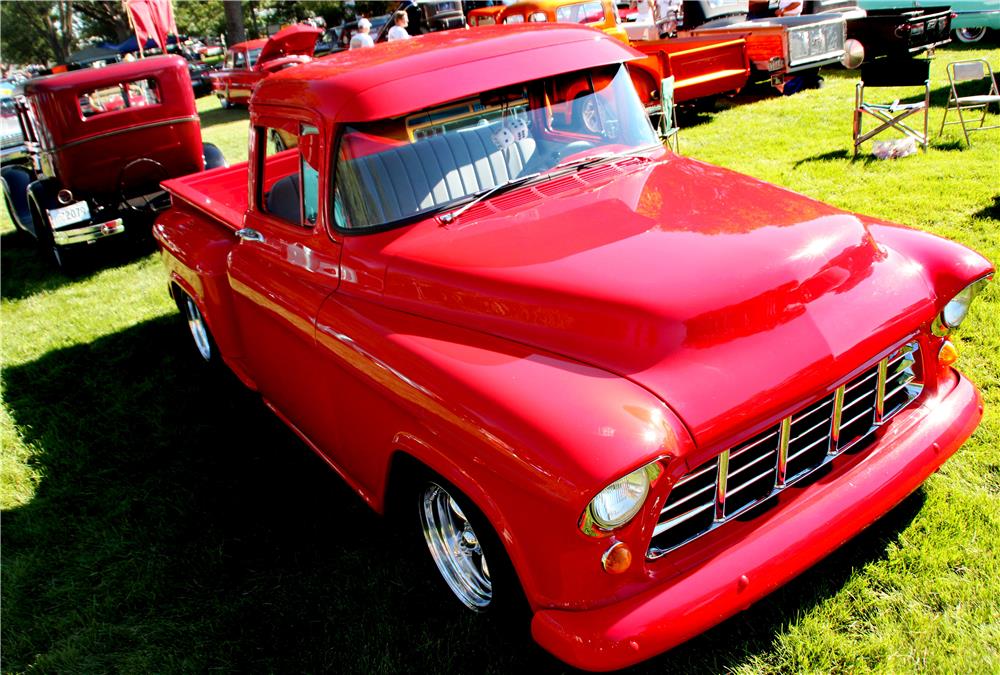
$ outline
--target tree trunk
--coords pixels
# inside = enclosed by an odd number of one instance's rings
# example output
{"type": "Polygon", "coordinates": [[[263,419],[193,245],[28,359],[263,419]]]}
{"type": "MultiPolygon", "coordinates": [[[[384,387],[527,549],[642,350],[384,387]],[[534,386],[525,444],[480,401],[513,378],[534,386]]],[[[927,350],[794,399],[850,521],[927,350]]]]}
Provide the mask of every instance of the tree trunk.
{"type": "Polygon", "coordinates": [[[242,8],[240,0],[223,0],[225,13],[227,40],[230,45],[241,42],[246,41],[246,34],[243,17],[242,8]]]}

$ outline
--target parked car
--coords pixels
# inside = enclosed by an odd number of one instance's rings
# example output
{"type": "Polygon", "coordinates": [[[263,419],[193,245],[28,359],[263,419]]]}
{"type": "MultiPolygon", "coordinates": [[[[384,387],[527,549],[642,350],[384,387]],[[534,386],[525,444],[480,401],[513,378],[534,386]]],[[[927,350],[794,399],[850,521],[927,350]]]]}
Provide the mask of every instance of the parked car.
{"type": "MultiPolygon", "coordinates": [[[[802,14],[815,15],[834,12],[843,15],[846,21],[847,40],[856,42],[857,66],[864,60],[870,61],[885,56],[897,59],[905,59],[950,42],[951,9],[947,4],[929,5],[925,2],[915,3],[882,3],[888,6],[866,8],[856,0],[803,0],[802,14]]],[[[778,0],[751,0],[749,6],[751,15],[759,17],[773,16],[779,6],[778,0]]]]}
{"type": "Polygon", "coordinates": [[[610,0],[520,0],[504,8],[496,18],[504,25],[527,23],[564,23],[584,25],[597,29],[642,51],[646,58],[630,62],[628,67],[636,89],[643,104],[652,115],[660,112],[660,82],[667,77],[674,77],[674,102],[683,103],[738,91],[746,85],[750,72],[750,65],[746,40],[741,35],[687,35],[679,39],[632,39],[619,17],[615,3],[610,0]]]}
{"type": "MultiPolygon", "coordinates": [[[[983,39],[989,30],[995,31],[1000,30],[1000,5],[994,0],[961,0],[951,3],[951,9],[954,16],[951,21],[951,26],[957,39],[962,42],[969,43],[977,42],[983,39]]],[[[916,0],[858,0],[860,6],[868,10],[908,10],[925,6],[924,2],[916,0]]]]}
{"type": "Polygon", "coordinates": [[[15,102],[13,96],[1,96],[0,101],[0,162],[5,165],[24,157],[25,152],[23,135],[17,118],[15,102]]]}
{"type": "Polygon", "coordinates": [[[222,154],[212,144],[203,144],[186,62],[179,56],[160,56],[93,69],[85,69],[31,80],[24,84],[24,94],[15,99],[16,119],[25,140],[26,162],[3,165],[0,174],[6,205],[16,228],[33,236],[61,267],[82,248],[101,240],[130,234],[148,237],[154,215],[169,205],[169,198],[159,185],[162,180],[226,164],[222,154]]]}
{"type": "Polygon", "coordinates": [[[312,60],[317,40],[324,31],[310,25],[300,23],[288,26],[269,38],[248,41],[232,45],[227,51],[223,67],[209,74],[213,91],[218,97],[223,109],[238,104],[246,104],[255,85],[270,74],[312,60]]]}
{"type": "Polygon", "coordinates": [[[250,161],[229,169],[167,180],[174,204],[154,225],[171,294],[185,317],[199,359],[228,365],[378,512],[399,513],[441,574],[440,592],[475,612],[528,607],[534,639],[571,665],[600,671],[624,667],[670,648],[738,612],[815,563],[897,504],[955,452],[982,419],[982,400],[974,385],[957,371],[951,336],[995,270],[970,249],[929,234],[835,208],[758,180],[671,153],[657,141],[624,65],[642,54],[588,27],[545,24],[449,31],[329,57],[261,81],[250,102],[250,161]],[[269,142],[274,127],[297,136],[295,147],[276,152],[269,142]],[[598,128],[582,125],[576,110],[594,100],[598,128]]]}

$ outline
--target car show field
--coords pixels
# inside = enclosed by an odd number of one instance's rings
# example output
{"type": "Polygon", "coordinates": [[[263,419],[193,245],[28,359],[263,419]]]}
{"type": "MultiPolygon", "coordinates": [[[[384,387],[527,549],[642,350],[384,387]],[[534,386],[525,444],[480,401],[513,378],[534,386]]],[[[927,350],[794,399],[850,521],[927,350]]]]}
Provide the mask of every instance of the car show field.
{"type": "MultiPolygon", "coordinates": [[[[523,623],[465,616],[429,589],[431,561],[421,564],[393,527],[378,517],[249,392],[181,348],[187,329],[165,289],[163,266],[151,248],[103,251],[73,276],[51,269],[4,215],[0,215],[0,319],[3,323],[0,506],[3,510],[5,622],[20,629],[4,633],[5,670],[190,672],[203,670],[380,672],[558,670],[566,668],[533,643],[523,623]]],[[[1000,560],[1000,321],[1000,289],[995,281],[980,296],[955,339],[961,369],[980,389],[986,406],[982,424],[956,454],[899,506],[802,575],[713,629],[635,668],[637,672],[913,671],[976,672],[1000,670],[1000,560]]],[[[946,63],[979,56],[1000,64],[1000,47],[989,42],[938,48],[931,65],[931,142],[927,152],[889,162],[852,154],[851,120],[856,72],[824,68],[825,87],[780,98],[762,86],[680,114],[680,154],[753,176],[846,210],[915,227],[968,246],[996,264],[1000,250],[1000,132],[977,134],[969,148],[955,126],[936,136],[948,95],[946,63]]],[[[197,100],[203,137],[236,163],[247,157],[247,110],[221,110],[212,96],[197,100]]],[[[644,204],[647,213],[665,204],[644,204]]]]}

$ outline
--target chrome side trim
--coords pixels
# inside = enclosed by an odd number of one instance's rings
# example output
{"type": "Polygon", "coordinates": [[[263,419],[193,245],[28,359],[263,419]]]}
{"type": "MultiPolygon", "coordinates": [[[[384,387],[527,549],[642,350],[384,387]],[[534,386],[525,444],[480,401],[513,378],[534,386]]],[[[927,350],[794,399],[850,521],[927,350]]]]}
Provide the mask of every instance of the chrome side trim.
{"type": "Polygon", "coordinates": [[[175,118],[142,124],[135,125],[98,134],[70,142],[44,151],[45,153],[50,154],[74,147],[94,141],[132,132],[138,130],[168,126],[179,123],[192,122],[198,123],[199,119],[197,115],[188,116],[175,118]]]}

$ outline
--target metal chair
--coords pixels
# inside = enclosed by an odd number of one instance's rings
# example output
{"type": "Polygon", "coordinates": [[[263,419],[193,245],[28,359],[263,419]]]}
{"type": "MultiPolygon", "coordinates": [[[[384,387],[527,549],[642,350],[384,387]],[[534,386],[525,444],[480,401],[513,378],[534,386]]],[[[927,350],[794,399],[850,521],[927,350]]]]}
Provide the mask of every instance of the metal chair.
{"type": "Polygon", "coordinates": [[[661,108],[658,130],[661,140],[667,143],[675,152],[679,152],[679,127],[677,121],[676,108],[674,104],[674,76],[668,76],[661,81],[661,90],[660,94],[661,108]]]}
{"type": "MultiPolygon", "coordinates": [[[[949,63],[946,68],[950,83],[950,94],[939,134],[943,134],[944,126],[952,124],[961,124],[967,144],[971,147],[970,133],[977,131],[1000,128],[1000,125],[984,126],[988,106],[993,103],[1000,103],[1000,92],[990,64],[984,59],[974,59],[949,63]],[[990,83],[986,93],[973,95],[959,96],[956,85],[960,82],[987,79],[990,83]],[[982,109],[982,114],[978,121],[978,126],[969,129],[963,111],[982,109]],[[959,119],[947,123],[948,112],[955,109],[959,119]]],[[[968,125],[974,124],[976,120],[969,120],[968,125]]]]}
{"type": "Polygon", "coordinates": [[[861,70],[861,80],[856,86],[855,108],[853,118],[853,137],[855,158],[861,144],[884,131],[895,129],[918,142],[926,153],[928,142],[928,113],[930,105],[929,61],[917,59],[901,60],[881,60],[863,64],[861,70]],[[919,87],[924,89],[923,96],[917,100],[902,102],[898,98],[889,103],[875,102],[866,98],[867,89],[890,87],[919,87]],[[863,132],[863,123],[865,114],[874,118],[881,123],[871,131],[863,132]],[[914,128],[904,121],[915,115],[923,117],[922,131],[914,128]]]}

